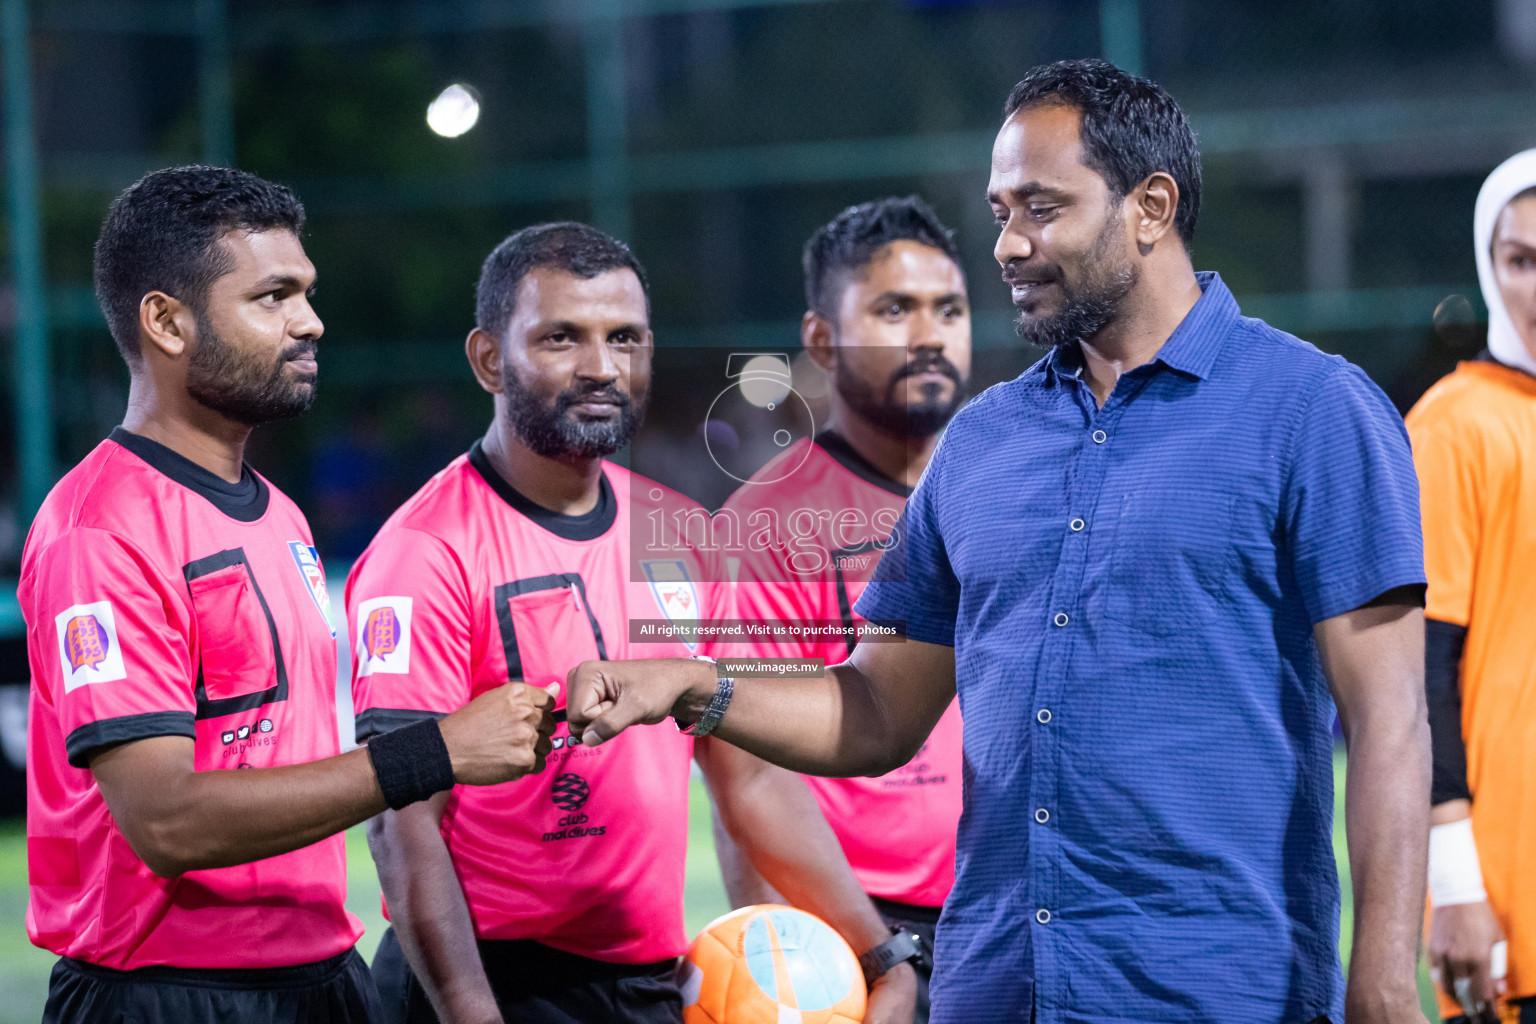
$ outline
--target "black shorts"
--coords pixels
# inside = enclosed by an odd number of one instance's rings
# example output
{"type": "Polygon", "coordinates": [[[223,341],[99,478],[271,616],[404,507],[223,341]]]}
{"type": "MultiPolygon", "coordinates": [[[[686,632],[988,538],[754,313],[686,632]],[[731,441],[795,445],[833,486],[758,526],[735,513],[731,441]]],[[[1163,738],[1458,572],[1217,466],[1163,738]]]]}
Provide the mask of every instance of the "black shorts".
{"type": "MultiPolygon", "coordinates": [[[[903,904],[877,897],[871,897],[876,908],[888,926],[906,928],[920,935],[931,957],[941,908],[903,904]]],[[[929,1018],[931,969],[917,969],[918,987],[914,1024],[927,1024],[929,1018]]]]}
{"type": "MultiPolygon", "coordinates": [[[[681,1024],[682,998],[676,976],[677,960],[645,965],[611,964],[560,951],[528,940],[479,940],[478,945],[489,982],[504,1020],[521,1024],[681,1024]]],[[[438,1017],[409,967],[392,927],[384,933],[372,966],[379,989],[385,1024],[438,1024],[438,1017]]]]}
{"type": "Polygon", "coordinates": [[[285,968],[224,970],[151,967],[128,971],[116,970],[65,957],[60,959],[53,970],[42,1024],[94,1024],[98,1022],[218,1022],[222,1024],[372,1024],[380,1019],[378,997],[365,961],[351,949],[328,960],[285,968]]]}

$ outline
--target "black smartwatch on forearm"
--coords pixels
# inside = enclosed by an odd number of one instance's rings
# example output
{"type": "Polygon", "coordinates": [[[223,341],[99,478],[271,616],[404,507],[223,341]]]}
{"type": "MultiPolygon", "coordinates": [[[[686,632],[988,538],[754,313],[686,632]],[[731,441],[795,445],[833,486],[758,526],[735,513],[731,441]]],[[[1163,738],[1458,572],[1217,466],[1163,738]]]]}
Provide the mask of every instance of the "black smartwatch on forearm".
{"type": "Polygon", "coordinates": [[[932,970],[926,943],[918,933],[905,928],[893,927],[891,938],[867,951],[858,958],[867,983],[871,985],[894,967],[905,962],[912,962],[915,968],[932,970]]]}

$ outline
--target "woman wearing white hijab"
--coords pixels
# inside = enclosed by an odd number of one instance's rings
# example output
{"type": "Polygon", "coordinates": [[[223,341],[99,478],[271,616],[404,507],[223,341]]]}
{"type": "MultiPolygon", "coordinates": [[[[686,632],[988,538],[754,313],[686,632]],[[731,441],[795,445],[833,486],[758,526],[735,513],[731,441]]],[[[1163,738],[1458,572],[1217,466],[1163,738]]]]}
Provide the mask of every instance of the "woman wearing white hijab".
{"type": "Polygon", "coordinates": [[[1491,173],[1478,196],[1474,217],[1476,262],[1489,317],[1488,351],[1434,385],[1406,417],[1421,483],[1427,577],[1426,679],[1434,757],[1428,955],[1446,1019],[1497,1020],[1500,1001],[1507,1021],[1536,1022],[1536,622],[1536,359],[1536,154],[1536,148],[1513,156],[1491,173]]]}

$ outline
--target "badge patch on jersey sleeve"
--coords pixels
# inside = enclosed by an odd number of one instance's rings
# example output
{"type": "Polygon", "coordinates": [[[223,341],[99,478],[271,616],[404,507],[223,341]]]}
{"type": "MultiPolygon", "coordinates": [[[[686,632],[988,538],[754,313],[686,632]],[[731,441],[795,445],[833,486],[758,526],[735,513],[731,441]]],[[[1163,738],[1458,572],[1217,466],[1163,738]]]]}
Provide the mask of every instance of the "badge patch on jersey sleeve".
{"type": "Polygon", "coordinates": [[[357,608],[357,649],[354,653],[357,660],[359,677],[379,673],[404,674],[410,672],[412,597],[390,596],[363,601],[357,608]]]}
{"type": "Polygon", "coordinates": [[[126,671],[112,607],[108,600],[69,607],[55,617],[60,649],[64,689],[67,693],[82,685],[126,679],[126,671]]]}
{"type": "Polygon", "coordinates": [[[290,541],[288,545],[314,601],[334,639],[336,635],[331,614],[331,609],[324,571],[318,557],[317,549],[300,541],[290,541]]]}
{"type": "MultiPolygon", "coordinates": [[[[651,560],[640,562],[659,608],[670,622],[684,622],[698,620],[701,616],[699,593],[690,577],[686,563],[680,560],[651,560]]],[[[695,650],[698,643],[684,640],[689,650],[695,650]]]]}

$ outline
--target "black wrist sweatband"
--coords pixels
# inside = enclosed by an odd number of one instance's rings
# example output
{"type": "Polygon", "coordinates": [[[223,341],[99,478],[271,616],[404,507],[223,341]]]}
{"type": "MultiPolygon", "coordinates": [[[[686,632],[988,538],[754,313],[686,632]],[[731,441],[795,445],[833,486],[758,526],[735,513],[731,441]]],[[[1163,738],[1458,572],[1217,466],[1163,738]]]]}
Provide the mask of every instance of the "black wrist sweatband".
{"type": "Polygon", "coordinates": [[[368,742],[367,747],[377,780],[388,807],[394,811],[427,798],[456,785],[449,753],[436,720],[424,720],[374,737],[368,742]]]}

